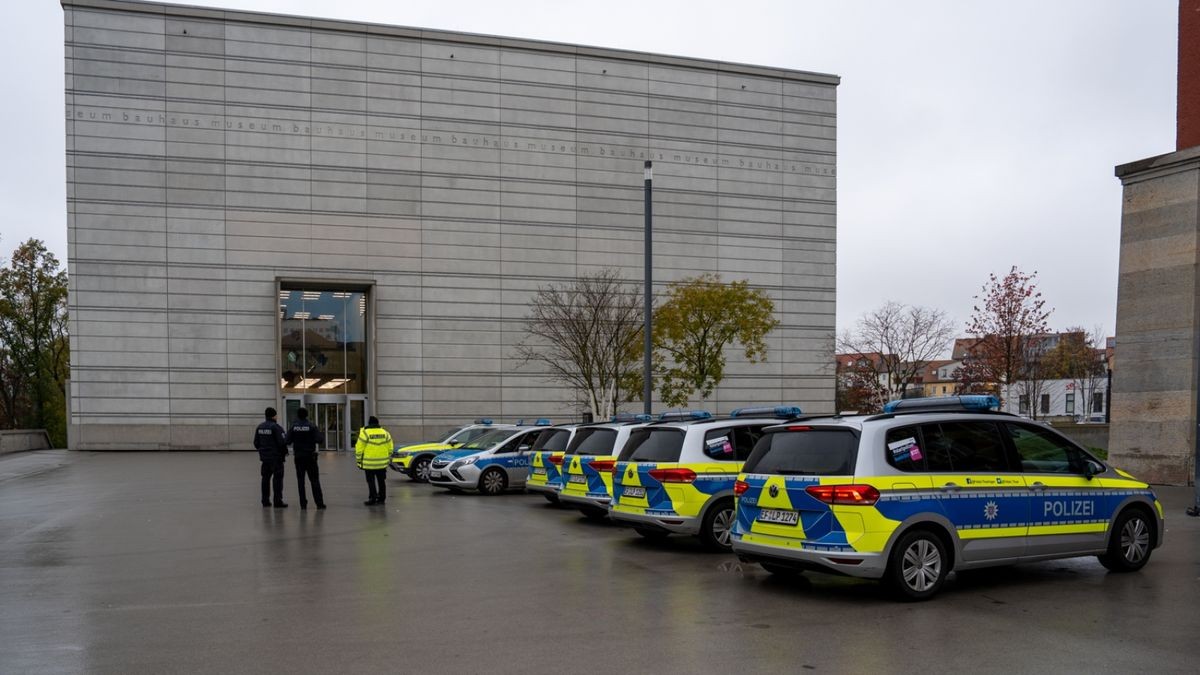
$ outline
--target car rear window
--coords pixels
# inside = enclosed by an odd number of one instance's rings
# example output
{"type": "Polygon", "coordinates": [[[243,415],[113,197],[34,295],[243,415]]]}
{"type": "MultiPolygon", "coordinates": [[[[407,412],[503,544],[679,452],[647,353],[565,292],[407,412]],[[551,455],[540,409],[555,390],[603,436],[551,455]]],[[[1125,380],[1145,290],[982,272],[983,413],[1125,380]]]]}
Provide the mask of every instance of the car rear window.
{"type": "Polygon", "coordinates": [[[629,439],[622,450],[619,457],[620,461],[665,462],[677,462],[680,458],[685,436],[683,431],[671,428],[646,428],[632,431],[629,439]]]}
{"type": "Polygon", "coordinates": [[[758,442],[745,465],[744,471],[750,473],[790,475],[853,475],[859,438],[850,429],[812,429],[805,431],[779,431],[766,434],[758,442]]]}
{"type": "Polygon", "coordinates": [[[542,432],[532,447],[532,451],[537,452],[541,451],[550,452],[561,452],[565,450],[571,438],[570,430],[564,429],[552,429],[542,432]]]}
{"type": "Polygon", "coordinates": [[[612,455],[615,451],[614,447],[617,437],[617,430],[605,428],[588,428],[578,431],[575,438],[567,452],[571,454],[586,455],[612,455]]]}

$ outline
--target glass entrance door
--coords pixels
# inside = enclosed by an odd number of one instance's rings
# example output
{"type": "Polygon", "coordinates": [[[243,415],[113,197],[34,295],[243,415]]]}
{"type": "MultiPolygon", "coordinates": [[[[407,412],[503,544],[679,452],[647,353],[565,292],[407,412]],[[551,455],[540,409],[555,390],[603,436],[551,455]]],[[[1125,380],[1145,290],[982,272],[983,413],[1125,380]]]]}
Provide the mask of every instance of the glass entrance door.
{"type": "Polygon", "coordinates": [[[284,401],[283,413],[279,420],[280,425],[286,429],[290,428],[292,422],[297,419],[297,412],[304,404],[302,395],[284,395],[284,401]]]}
{"type": "Polygon", "coordinates": [[[347,449],[346,443],[348,435],[344,432],[345,428],[346,406],[343,402],[313,402],[310,411],[310,417],[324,434],[325,440],[324,450],[341,451],[347,449]]]}

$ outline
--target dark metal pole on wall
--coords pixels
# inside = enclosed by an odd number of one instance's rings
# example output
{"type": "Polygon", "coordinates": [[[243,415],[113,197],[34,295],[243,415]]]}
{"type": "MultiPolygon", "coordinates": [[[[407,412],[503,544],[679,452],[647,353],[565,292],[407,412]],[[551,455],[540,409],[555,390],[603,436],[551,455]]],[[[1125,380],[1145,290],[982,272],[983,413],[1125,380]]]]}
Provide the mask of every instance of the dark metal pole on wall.
{"type": "Polygon", "coordinates": [[[644,340],[643,387],[643,413],[651,414],[652,378],[651,369],[652,331],[652,161],[646,160],[644,166],[644,320],[643,324],[644,340]]]}

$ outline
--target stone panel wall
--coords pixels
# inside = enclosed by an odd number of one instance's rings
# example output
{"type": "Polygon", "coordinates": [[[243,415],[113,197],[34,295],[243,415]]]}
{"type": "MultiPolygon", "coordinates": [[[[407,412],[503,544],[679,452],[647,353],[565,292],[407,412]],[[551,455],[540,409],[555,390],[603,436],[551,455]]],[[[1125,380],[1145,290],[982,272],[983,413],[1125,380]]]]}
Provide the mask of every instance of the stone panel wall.
{"type": "Polygon", "coordinates": [[[1146,480],[1158,483],[1187,484],[1192,480],[1196,448],[1197,378],[1200,361],[1200,314],[1198,310],[1197,245],[1200,232],[1200,147],[1116,167],[1124,187],[1116,335],[1117,346],[1113,373],[1110,454],[1113,463],[1146,480]]]}
{"type": "Polygon", "coordinates": [[[752,366],[732,353],[728,378],[708,405],[721,411],[749,403],[795,402],[812,411],[832,410],[833,386],[826,338],[835,328],[835,76],[564,45],[363,24],[108,0],[66,0],[66,108],[73,442],[79,448],[245,447],[262,408],[278,401],[275,291],[277,279],[334,280],[371,285],[375,310],[373,407],[400,439],[415,438],[473,417],[572,416],[581,410],[566,391],[513,357],[530,296],[541,286],[612,265],[640,281],[642,261],[642,162],[654,161],[656,283],[707,272],[751,280],[775,299],[783,326],[771,336],[769,362],[752,366]]]}

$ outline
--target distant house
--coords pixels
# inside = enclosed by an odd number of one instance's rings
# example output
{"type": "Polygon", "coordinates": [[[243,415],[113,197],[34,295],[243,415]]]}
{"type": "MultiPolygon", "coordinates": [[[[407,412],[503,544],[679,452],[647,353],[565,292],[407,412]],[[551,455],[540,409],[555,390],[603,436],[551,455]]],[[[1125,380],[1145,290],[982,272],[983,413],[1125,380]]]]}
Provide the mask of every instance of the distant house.
{"type": "Polygon", "coordinates": [[[958,376],[963,363],[958,360],[950,359],[932,361],[926,364],[920,376],[920,382],[922,395],[927,397],[946,396],[958,394],[959,381],[958,376]]]}
{"type": "Polygon", "coordinates": [[[1058,379],[1041,381],[1032,397],[1019,383],[1007,386],[1003,406],[1003,411],[1038,419],[1083,422],[1105,422],[1109,394],[1107,378],[1100,378],[1094,382],[1089,392],[1088,384],[1072,379],[1058,379]]]}

